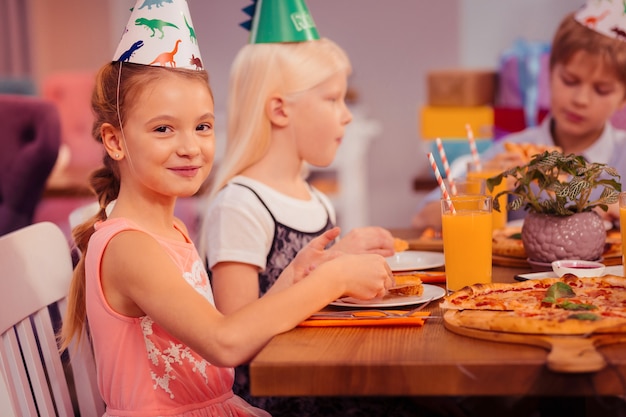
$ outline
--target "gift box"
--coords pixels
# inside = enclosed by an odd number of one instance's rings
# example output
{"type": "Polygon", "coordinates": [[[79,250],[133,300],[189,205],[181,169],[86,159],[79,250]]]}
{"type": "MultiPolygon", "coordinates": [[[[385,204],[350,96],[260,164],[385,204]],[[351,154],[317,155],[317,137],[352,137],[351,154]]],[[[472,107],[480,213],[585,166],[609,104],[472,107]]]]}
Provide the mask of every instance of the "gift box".
{"type": "Polygon", "coordinates": [[[476,70],[454,69],[430,71],[427,75],[428,104],[432,106],[475,106],[492,105],[494,104],[497,81],[497,72],[494,70],[476,70]]]}
{"type": "Polygon", "coordinates": [[[539,109],[545,109],[550,107],[549,70],[550,44],[543,42],[534,42],[518,39],[512,47],[503,52],[500,58],[496,104],[497,107],[518,108],[523,108],[526,119],[525,126],[535,126],[538,122],[535,116],[539,109]]]}
{"type": "MultiPolygon", "coordinates": [[[[515,132],[521,131],[528,127],[527,124],[525,110],[519,107],[497,107],[499,106],[493,108],[494,122],[493,130],[494,140],[498,140],[505,136],[515,132]]],[[[537,110],[534,120],[539,125],[549,112],[549,109],[541,108],[537,110]]]]}
{"type": "Polygon", "coordinates": [[[438,137],[443,139],[446,138],[467,138],[466,124],[470,125],[476,139],[482,138],[489,139],[493,139],[493,107],[487,106],[461,107],[427,106],[423,106],[420,110],[419,120],[421,120],[421,138],[427,140],[434,140],[438,137]]]}

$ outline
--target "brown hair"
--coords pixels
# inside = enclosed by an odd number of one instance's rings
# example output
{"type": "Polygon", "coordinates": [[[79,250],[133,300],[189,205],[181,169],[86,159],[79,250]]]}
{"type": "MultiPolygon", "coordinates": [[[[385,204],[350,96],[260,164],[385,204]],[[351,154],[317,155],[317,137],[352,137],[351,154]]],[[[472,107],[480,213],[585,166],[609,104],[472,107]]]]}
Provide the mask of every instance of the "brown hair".
{"type": "MultiPolygon", "coordinates": [[[[108,123],[119,129],[125,122],[128,112],[136,102],[142,90],[151,83],[156,82],[172,73],[190,79],[195,79],[205,82],[212,96],[206,71],[196,71],[125,63],[113,62],[103,66],[97,74],[95,86],[91,100],[91,105],[95,118],[92,129],[92,135],[98,142],[102,142],[100,130],[103,123],[108,123]]],[[[103,159],[103,166],[92,173],[90,177],[90,184],[98,199],[100,209],[98,213],[73,229],[72,233],[75,246],[82,254],[86,253],[89,240],[95,230],[94,226],[96,222],[106,220],[106,207],[118,197],[121,179],[117,163],[105,152],[103,159]]],[[[75,269],[69,291],[67,313],[59,337],[61,350],[65,350],[74,337],[82,338],[85,328],[86,316],[84,255],[82,256],[75,269]]]]}
{"type": "Polygon", "coordinates": [[[551,71],[557,63],[567,63],[576,52],[583,51],[591,55],[600,56],[606,66],[613,69],[621,83],[626,86],[626,42],[602,34],[590,28],[575,20],[574,13],[570,13],[562,21],[554,36],[551,49],[550,62],[551,71]]]}

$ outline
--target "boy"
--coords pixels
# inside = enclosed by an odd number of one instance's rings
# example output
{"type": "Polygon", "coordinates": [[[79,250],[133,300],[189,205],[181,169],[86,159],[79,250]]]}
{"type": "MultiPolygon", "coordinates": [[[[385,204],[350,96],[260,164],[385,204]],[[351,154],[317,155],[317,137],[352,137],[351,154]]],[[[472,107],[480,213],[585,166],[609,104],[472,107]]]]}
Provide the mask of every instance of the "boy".
{"type": "MultiPolygon", "coordinates": [[[[605,1],[589,1],[582,9],[566,16],[562,21],[553,39],[550,60],[550,73],[551,113],[540,125],[508,136],[495,144],[482,155],[482,160],[498,160],[510,166],[523,164],[518,155],[505,151],[503,142],[528,143],[550,146],[559,146],[565,154],[580,154],[590,161],[604,163],[617,169],[623,179],[626,174],[626,131],[614,129],[609,120],[612,115],[626,104],[626,37],[618,35],[620,25],[626,28],[626,20],[621,3],[605,1]]],[[[435,190],[425,197],[412,221],[412,225],[418,228],[441,227],[441,217],[439,205],[439,191],[435,190]]],[[[618,206],[614,205],[603,215],[611,221],[619,217],[618,206]]]]}

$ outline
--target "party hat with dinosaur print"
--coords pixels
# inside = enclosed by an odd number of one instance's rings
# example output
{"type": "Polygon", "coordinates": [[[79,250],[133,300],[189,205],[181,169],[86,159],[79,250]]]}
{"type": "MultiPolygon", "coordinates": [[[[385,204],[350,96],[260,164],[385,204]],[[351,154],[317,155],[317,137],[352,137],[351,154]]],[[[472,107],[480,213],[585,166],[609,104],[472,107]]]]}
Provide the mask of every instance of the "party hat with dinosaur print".
{"type": "Polygon", "coordinates": [[[249,43],[266,43],[299,42],[320,39],[319,35],[312,17],[304,0],[253,0],[253,4],[242,10],[253,18],[241,24],[245,28],[251,30],[249,43]]]}
{"type": "Polygon", "coordinates": [[[624,1],[612,0],[587,0],[586,4],[576,13],[575,17],[578,22],[602,34],[622,41],[626,41],[626,4],[624,1]]]}
{"type": "Polygon", "coordinates": [[[156,66],[196,69],[203,69],[201,57],[194,29],[186,0],[138,0],[133,9],[129,20],[113,58],[113,61],[117,61],[156,66]]]}

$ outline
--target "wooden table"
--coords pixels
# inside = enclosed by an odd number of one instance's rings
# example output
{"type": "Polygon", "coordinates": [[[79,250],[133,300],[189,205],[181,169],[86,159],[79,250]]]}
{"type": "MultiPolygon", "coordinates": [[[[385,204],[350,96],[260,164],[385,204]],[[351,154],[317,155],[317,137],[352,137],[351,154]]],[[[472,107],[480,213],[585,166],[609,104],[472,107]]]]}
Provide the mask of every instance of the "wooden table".
{"type": "MultiPolygon", "coordinates": [[[[598,348],[609,365],[598,372],[585,374],[559,373],[548,370],[546,366],[547,350],[540,347],[480,340],[455,334],[445,329],[441,318],[428,320],[424,327],[350,328],[298,328],[275,337],[251,362],[251,389],[254,396],[324,396],[329,395],[384,396],[498,396],[503,395],[572,396],[623,395],[626,390],[626,346],[618,344],[598,348]]],[[[493,266],[494,282],[511,282],[515,274],[530,272],[530,270],[493,266]]],[[[429,308],[433,316],[441,316],[443,312],[435,302],[429,308]]]]}

